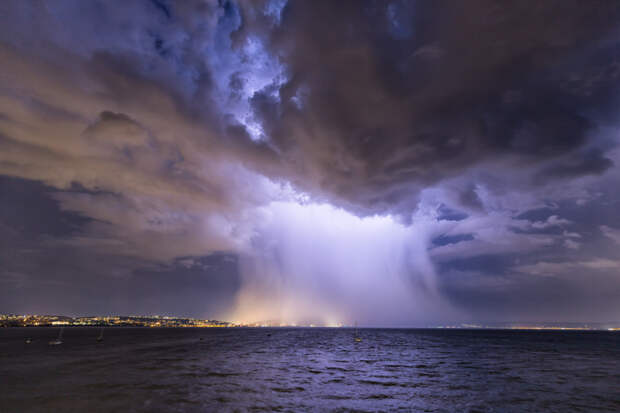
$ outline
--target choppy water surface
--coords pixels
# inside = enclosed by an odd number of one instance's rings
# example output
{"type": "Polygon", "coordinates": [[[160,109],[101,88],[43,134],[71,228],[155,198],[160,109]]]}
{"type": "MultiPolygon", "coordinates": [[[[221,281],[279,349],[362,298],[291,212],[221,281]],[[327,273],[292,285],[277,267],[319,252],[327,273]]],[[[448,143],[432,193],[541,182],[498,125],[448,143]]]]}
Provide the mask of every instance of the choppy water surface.
{"type": "Polygon", "coordinates": [[[46,328],[0,329],[0,412],[44,411],[239,411],[270,410],[293,411],[324,410],[391,411],[620,411],[620,334],[609,332],[547,332],[360,329],[362,343],[354,342],[351,329],[106,329],[104,343],[95,342],[100,330],[93,328],[66,328],[62,346],[51,346],[46,343],[56,336],[58,329],[46,328]],[[30,344],[24,344],[27,336],[36,340],[30,344]]]}

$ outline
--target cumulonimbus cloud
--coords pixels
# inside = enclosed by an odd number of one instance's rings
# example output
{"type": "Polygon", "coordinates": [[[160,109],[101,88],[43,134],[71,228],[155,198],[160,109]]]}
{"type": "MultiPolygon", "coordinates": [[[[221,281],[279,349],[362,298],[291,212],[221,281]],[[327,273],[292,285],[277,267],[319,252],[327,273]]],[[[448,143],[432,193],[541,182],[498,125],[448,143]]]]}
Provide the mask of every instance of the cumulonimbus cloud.
{"type": "MultiPolygon", "coordinates": [[[[222,4],[195,2],[124,2],[122,5],[63,1],[47,5],[29,2],[7,2],[0,9],[8,17],[0,30],[0,174],[44,183],[64,211],[73,211],[84,219],[78,232],[42,244],[73,248],[115,258],[130,273],[135,265],[177,262],[178,257],[197,257],[218,251],[239,255],[245,284],[230,314],[248,320],[279,318],[290,321],[312,318],[317,304],[319,322],[348,321],[357,316],[376,322],[454,318],[442,273],[505,277],[520,272],[515,270],[561,258],[590,263],[615,258],[608,243],[617,229],[608,206],[616,202],[611,193],[618,161],[615,111],[618,83],[615,55],[620,8],[609,2],[567,4],[549,0],[535,5],[481,1],[467,3],[226,1],[222,4]],[[600,207],[600,214],[586,217],[577,208],[592,205],[600,207]],[[365,303],[376,303],[377,313],[366,313],[365,303]],[[580,233],[579,242],[564,234],[580,233]],[[599,253],[599,261],[584,256],[599,253]],[[543,16],[554,14],[552,25],[543,16]]],[[[484,295],[511,283],[479,281],[484,295]]]]}

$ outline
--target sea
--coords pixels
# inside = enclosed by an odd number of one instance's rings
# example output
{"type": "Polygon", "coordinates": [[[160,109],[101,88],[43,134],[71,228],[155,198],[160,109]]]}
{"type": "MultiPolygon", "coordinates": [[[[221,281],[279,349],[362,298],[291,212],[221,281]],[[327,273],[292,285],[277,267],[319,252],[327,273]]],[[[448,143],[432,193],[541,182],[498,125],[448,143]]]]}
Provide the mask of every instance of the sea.
{"type": "Polygon", "coordinates": [[[103,341],[97,342],[98,328],[65,327],[62,345],[48,345],[58,334],[58,328],[35,328],[0,328],[0,412],[188,412],[315,411],[510,412],[620,412],[620,332],[588,331],[437,330],[429,329],[359,329],[360,342],[355,342],[353,330],[344,328],[105,328],[103,341]]]}

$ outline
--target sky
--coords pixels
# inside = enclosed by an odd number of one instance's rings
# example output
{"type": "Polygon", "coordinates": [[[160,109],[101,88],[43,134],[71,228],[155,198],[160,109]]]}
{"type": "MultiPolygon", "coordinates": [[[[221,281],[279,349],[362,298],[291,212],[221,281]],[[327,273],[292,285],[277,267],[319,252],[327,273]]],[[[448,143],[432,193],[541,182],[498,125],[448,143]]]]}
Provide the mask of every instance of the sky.
{"type": "Polygon", "coordinates": [[[604,322],[620,320],[620,6],[616,1],[326,1],[264,0],[250,1],[84,0],[32,1],[0,1],[0,286],[0,313],[91,314],[162,314],[254,322],[419,326],[443,323],[527,321],[537,322],[604,322]]]}

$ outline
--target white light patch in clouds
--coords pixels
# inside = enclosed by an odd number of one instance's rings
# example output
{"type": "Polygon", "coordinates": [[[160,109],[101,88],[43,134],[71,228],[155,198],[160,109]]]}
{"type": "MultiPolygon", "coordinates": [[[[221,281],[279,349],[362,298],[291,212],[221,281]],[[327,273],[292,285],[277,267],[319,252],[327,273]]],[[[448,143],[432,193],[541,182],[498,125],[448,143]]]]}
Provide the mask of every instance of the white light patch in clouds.
{"type": "Polygon", "coordinates": [[[357,320],[364,325],[400,325],[434,318],[433,311],[443,306],[434,288],[434,272],[427,253],[427,238],[422,226],[404,226],[389,216],[377,216],[361,218],[327,204],[284,202],[273,202],[262,209],[263,218],[256,228],[249,253],[241,257],[242,285],[233,319],[244,322],[268,321],[295,324],[313,323],[322,325],[351,324],[357,320]]]}
{"type": "Polygon", "coordinates": [[[280,101],[279,90],[286,80],[283,67],[277,60],[268,53],[263,44],[257,37],[249,37],[244,46],[242,52],[242,60],[245,64],[245,70],[241,73],[244,83],[241,92],[240,99],[233,109],[233,113],[239,122],[245,126],[252,139],[257,140],[261,139],[264,134],[262,126],[251,111],[249,101],[257,92],[261,92],[264,88],[273,87],[270,96],[280,101]]]}
{"type": "Polygon", "coordinates": [[[285,81],[284,67],[277,59],[268,52],[260,38],[253,36],[248,36],[241,47],[234,47],[230,39],[231,32],[238,28],[241,23],[241,17],[236,14],[221,22],[216,33],[216,41],[207,48],[208,61],[215,84],[214,96],[216,101],[222,105],[223,112],[232,115],[236,121],[243,125],[253,140],[259,140],[263,138],[264,132],[262,126],[253,114],[250,104],[250,100],[256,93],[272,86],[271,96],[279,100],[278,89],[285,81]]]}

